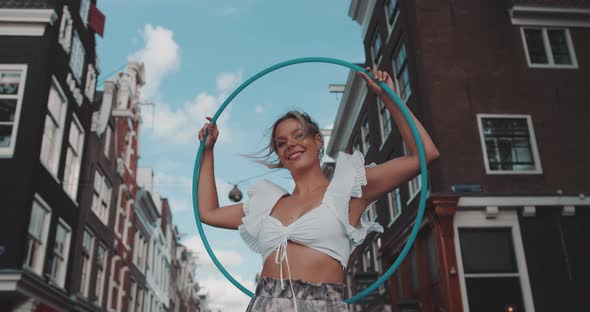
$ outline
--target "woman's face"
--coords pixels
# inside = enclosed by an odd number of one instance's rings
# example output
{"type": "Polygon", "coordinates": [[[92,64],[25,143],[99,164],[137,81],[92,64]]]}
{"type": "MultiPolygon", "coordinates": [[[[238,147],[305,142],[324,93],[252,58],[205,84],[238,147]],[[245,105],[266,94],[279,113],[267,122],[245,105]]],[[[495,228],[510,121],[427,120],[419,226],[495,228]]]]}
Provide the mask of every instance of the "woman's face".
{"type": "Polygon", "coordinates": [[[279,123],[275,130],[274,141],[276,149],[280,162],[289,170],[303,168],[311,165],[315,162],[319,162],[318,155],[322,143],[321,136],[317,135],[306,135],[304,127],[297,119],[289,118],[279,123]]]}

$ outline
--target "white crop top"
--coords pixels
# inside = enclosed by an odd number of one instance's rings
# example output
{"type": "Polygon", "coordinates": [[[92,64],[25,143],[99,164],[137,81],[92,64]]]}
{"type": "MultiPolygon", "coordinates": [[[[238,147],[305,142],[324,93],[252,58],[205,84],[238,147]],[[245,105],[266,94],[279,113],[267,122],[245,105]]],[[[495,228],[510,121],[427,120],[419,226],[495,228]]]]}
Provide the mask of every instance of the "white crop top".
{"type": "Polygon", "coordinates": [[[249,200],[243,203],[244,216],[238,230],[246,245],[255,252],[261,254],[263,261],[275,250],[275,262],[280,265],[281,283],[283,287],[282,264],[285,260],[290,276],[286,247],[289,240],[322,252],[335,259],[345,268],[353,248],[362,243],[369,231],[383,232],[383,227],[376,222],[369,221],[368,210],[364,211],[357,226],[353,227],[349,222],[349,202],[351,195],[358,198],[362,196],[362,186],[367,184],[363,155],[357,151],[352,155],[342,152],[338,154],[334,175],[326,191],[321,204],[286,226],[269,214],[279,199],[288,193],[285,189],[267,180],[261,180],[255,186],[248,190],[249,200]]]}

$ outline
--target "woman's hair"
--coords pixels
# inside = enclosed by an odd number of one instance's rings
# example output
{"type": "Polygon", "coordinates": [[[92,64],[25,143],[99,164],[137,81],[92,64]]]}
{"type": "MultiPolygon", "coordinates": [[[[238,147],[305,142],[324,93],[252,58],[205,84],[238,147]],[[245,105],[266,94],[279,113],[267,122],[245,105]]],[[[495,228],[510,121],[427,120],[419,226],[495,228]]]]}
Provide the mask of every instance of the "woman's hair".
{"type": "MultiPolygon", "coordinates": [[[[284,166],[280,161],[278,157],[275,137],[276,129],[280,123],[288,119],[294,119],[300,122],[303,126],[305,136],[312,136],[319,135],[323,139],[319,126],[307,113],[306,113],[293,110],[286,113],[276,120],[271,128],[267,129],[265,136],[270,133],[270,142],[261,150],[251,155],[243,155],[253,159],[257,162],[264,165],[270,169],[277,169],[284,168],[284,166]]],[[[319,157],[323,159],[324,149],[323,144],[320,149],[319,157]]]]}

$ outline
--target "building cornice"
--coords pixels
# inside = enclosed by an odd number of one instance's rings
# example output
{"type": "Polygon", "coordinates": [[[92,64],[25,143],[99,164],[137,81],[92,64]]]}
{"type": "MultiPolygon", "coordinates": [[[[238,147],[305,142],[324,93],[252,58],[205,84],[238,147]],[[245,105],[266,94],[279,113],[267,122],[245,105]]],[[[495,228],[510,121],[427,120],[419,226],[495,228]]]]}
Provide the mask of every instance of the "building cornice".
{"type": "Polygon", "coordinates": [[[586,8],[580,8],[544,6],[520,5],[516,5],[509,9],[509,16],[513,25],[528,26],[543,26],[566,27],[590,27],[590,9],[586,8]]]}
{"type": "Polygon", "coordinates": [[[326,152],[328,156],[335,158],[338,152],[344,150],[348,144],[356,121],[360,112],[367,91],[366,84],[364,84],[362,78],[353,70],[351,70],[348,77],[345,89],[335,120],[326,152]]]}
{"type": "Polygon", "coordinates": [[[56,21],[58,17],[54,9],[0,9],[0,35],[7,36],[43,36],[47,25],[52,25],[56,21]]]}

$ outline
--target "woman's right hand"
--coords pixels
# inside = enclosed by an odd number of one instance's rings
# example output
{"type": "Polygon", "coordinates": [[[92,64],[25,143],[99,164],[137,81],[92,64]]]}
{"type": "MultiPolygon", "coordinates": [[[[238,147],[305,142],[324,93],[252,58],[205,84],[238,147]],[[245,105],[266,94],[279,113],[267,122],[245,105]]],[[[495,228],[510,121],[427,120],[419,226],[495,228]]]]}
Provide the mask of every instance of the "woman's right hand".
{"type": "Polygon", "coordinates": [[[198,134],[199,141],[202,141],[205,136],[206,133],[208,133],[207,139],[205,143],[205,150],[213,150],[216,141],[219,134],[219,132],[216,124],[212,124],[211,122],[212,118],[208,116],[206,118],[209,122],[206,123],[201,129],[198,134]]]}

